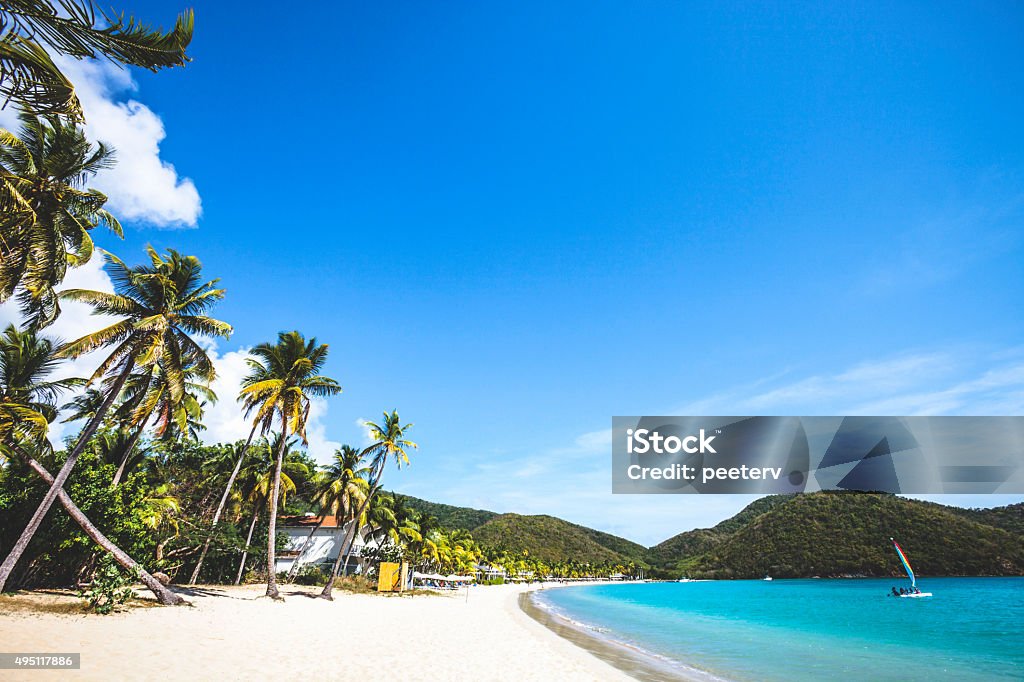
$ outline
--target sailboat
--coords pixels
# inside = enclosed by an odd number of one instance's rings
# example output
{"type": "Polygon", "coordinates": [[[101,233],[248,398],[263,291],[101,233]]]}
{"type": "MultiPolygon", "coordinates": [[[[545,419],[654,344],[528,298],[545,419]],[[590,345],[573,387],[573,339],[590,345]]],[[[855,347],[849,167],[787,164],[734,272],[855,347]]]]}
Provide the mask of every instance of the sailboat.
{"type": "Polygon", "coordinates": [[[890,539],[905,569],[908,576],[911,580],[911,587],[909,593],[897,595],[902,598],[918,598],[931,597],[933,593],[916,591],[916,577],[906,556],[899,544],[892,538],[890,539]]]}

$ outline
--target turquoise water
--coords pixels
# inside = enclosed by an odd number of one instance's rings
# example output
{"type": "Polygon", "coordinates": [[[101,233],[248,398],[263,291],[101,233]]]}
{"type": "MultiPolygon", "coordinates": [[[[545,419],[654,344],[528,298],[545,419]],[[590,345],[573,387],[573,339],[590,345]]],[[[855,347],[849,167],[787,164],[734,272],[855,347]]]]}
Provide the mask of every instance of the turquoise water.
{"type": "Polygon", "coordinates": [[[605,585],[546,590],[537,594],[539,605],[614,639],[634,645],[656,656],[680,662],[729,680],[755,681],[842,680],[1024,680],[1024,578],[924,578],[918,586],[936,596],[926,599],[897,599],[885,595],[896,582],[891,579],[732,581],[605,585]]]}

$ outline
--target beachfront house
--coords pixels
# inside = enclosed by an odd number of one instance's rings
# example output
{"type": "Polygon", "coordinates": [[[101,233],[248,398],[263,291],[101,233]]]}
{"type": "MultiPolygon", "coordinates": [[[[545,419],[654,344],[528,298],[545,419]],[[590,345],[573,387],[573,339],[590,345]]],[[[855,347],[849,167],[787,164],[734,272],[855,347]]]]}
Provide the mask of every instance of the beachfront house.
{"type": "Polygon", "coordinates": [[[506,577],[506,570],[498,566],[493,566],[485,564],[479,564],[475,566],[475,572],[477,580],[481,582],[499,579],[504,580],[506,577]]]}
{"type": "MultiPolygon", "coordinates": [[[[305,543],[310,533],[321,522],[321,517],[312,515],[284,516],[279,519],[278,532],[288,535],[288,542],[284,550],[279,550],[276,555],[276,571],[280,573],[289,571],[296,560],[300,561],[300,568],[311,565],[319,566],[326,571],[331,569],[345,540],[352,521],[341,527],[337,516],[326,516],[314,533],[310,545],[299,559],[299,552],[305,543]]],[[[377,548],[377,540],[365,541],[363,535],[368,530],[365,526],[355,537],[348,557],[349,565],[349,573],[364,573],[367,567],[362,557],[367,548],[377,548]]],[[[346,557],[342,557],[342,563],[346,562],[346,557]]]]}

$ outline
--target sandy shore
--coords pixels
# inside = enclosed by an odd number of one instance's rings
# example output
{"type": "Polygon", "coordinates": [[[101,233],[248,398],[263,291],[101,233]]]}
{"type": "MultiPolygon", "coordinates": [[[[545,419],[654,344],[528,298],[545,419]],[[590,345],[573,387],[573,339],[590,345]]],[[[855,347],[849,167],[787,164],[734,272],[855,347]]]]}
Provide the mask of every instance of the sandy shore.
{"type": "MultiPolygon", "coordinates": [[[[511,585],[472,588],[467,601],[465,589],[457,594],[404,596],[337,594],[334,603],[307,597],[314,589],[286,585],[284,604],[261,598],[262,587],[209,587],[188,596],[194,606],[140,608],[108,616],[29,612],[0,613],[0,652],[83,653],[80,671],[1,671],[4,680],[224,680],[274,678],[362,680],[392,678],[407,680],[630,680],[627,675],[554,633],[525,614],[518,606],[518,595],[531,588],[511,585]]],[[[49,604],[73,598],[32,595],[49,604]]]]}

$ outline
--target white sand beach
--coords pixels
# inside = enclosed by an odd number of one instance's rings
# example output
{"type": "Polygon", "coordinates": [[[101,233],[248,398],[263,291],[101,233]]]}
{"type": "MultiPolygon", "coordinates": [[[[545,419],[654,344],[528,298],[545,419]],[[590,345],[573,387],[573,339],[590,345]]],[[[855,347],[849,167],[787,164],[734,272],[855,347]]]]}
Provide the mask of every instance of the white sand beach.
{"type": "MultiPolygon", "coordinates": [[[[519,595],[530,587],[509,585],[471,588],[468,600],[464,589],[457,594],[402,596],[337,594],[334,603],[307,597],[316,589],[284,585],[284,604],[262,598],[263,586],[211,586],[188,597],[194,606],[138,608],[108,616],[28,612],[0,613],[0,649],[9,652],[82,652],[80,671],[2,671],[4,680],[214,680],[311,678],[349,680],[391,679],[412,680],[629,680],[628,676],[552,632],[521,611],[517,604],[519,595]]],[[[70,599],[37,595],[40,600],[70,599]]]]}

